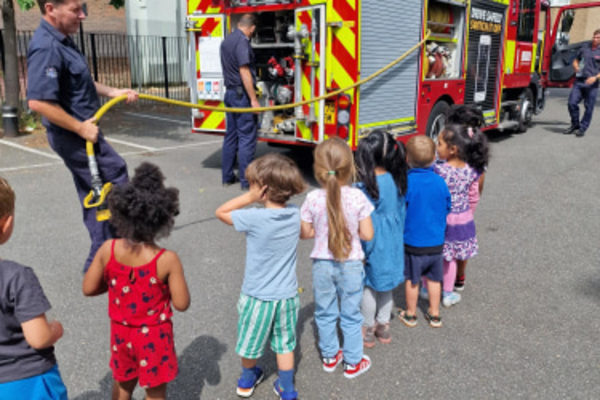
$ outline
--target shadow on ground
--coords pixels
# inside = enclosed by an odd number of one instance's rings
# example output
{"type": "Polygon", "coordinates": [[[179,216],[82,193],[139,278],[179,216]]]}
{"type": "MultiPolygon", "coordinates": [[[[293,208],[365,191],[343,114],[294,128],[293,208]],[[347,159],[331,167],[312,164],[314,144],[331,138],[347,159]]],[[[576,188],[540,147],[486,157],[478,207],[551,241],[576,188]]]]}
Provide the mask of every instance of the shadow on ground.
{"type": "MultiPolygon", "coordinates": [[[[219,362],[227,350],[227,346],[211,336],[204,335],[197,338],[188,346],[185,349],[178,358],[179,373],[176,379],[168,385],[167,392],[168,399],[191,399],[196,400],[201,398],[202,391],[206,384],[213,386],[218,385],[221,381],[221,374],[219,366],[219,362]]],[[[110,398],[113,381],[111,372],[108,372],[98,384],[99,390],[88,391],[72,399],[74,400],[104,400],[110,398]]]]}

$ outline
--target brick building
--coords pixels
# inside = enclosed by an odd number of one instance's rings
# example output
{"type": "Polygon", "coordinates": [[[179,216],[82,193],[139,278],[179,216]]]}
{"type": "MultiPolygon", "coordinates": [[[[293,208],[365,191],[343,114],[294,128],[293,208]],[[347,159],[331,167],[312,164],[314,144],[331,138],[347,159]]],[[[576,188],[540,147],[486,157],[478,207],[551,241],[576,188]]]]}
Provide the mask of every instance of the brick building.
{"type": "MultiPolygon", "coordinates": [[[[88,16],[83,22],[84,31],[89,32],[108,32],[121,33],[125,34],[127,31],[126,25],[125,8],[116,9],[109,4],[109,0],[84,0],[87,4],[88,16]]],[[[28,11],[22,11],[18,6],[15,0],[15,5],[17,30],[21,31],[26,30],[35,30],[39,24],[41,14],[38,5],[28,11]]],[[[2,22],[0,19],[0,28],[2,28],[2,22]]]]}

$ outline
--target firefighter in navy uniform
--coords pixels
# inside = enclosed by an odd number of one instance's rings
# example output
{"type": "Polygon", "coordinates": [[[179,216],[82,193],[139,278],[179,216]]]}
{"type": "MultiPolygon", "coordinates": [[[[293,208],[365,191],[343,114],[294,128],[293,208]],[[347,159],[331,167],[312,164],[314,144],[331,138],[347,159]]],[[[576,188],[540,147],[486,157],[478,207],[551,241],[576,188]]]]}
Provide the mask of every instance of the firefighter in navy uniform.
{"type": "Polygon", "coordinates": [[[86,151],[86,141],[93,141],[99,171],[104,181],[119,184],[127,182],[128,178],[126,163],[105,140],[98,128],[93,117],[100,106],[99,95],[110,97],[128,95],[127,102],[137,101],[138,93],[129,89],[117,89],[94,82],[85,59],[69,36],[78,30],[81,22],[85,17],[81,0],[38,0],[42,15],[40,25],[34,34],[29,46],[27,57],[28,77],[27,95],[29,108],[43,116],[43,123],[47,130],[47,135],[50,146],[63,160],[72,175],[83,210],[83,219],[91,239],[91,248],[84,266],[84,272],[88,268],[97,250],[105,240],[114,237],[108,221],[97,222],[95,209],[86,209],[83,205],[83,200],[91,189],[91,178],[86,151]]]}
{"type": "MultiPolygon", "coordinates": [[[[256,80],[255,59],[250,43],[250,39],[256,30],[256,21],[253,14],[245,14],[240,19],[235,30],[227,36],[221,45],[221,62],[226,90],[224,102],[227,107],[254,108],[260,107],[257,99],[255,87],[256,80]]],[[[226,120],[226,132],[223,144],[222,155],[222,184],[227,185],[235,183],[237,179],[233,171],[237,158],[239,170],[239,179],[242,189],[248,189],[248,183],[245,177],[245,169],[254,157],[257,138],[257,115],[253,113],[227,113],[226,120]]]]}
{"type": "Polygon", "coordinates": [[[583,45],[573,63],[576,74],[576,78],[568,100],[568,108],[571,118],[571,126],[563,133],[568,134],[574,133],[578,137],[583,137],[590,125],[599,86],[600,76],[600,28],[593,33],[592,43],[583,45]],[[585,110],[581,122],[579,119],[579,104],[583,99],[585,110]]]}

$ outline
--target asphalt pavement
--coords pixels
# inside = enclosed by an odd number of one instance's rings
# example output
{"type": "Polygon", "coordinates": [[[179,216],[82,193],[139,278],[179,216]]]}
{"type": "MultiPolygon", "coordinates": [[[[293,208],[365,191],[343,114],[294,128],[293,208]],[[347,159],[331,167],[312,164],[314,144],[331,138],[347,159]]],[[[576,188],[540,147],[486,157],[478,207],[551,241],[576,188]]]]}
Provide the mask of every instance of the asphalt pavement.
{"type": "MultiPolygon", "coordinates": [[[[553,93],[545,110],[525,134],[490,132],[492,157],[476,219],[481,254],[469,262],[463,301],[449,309],[442,309],[443,329],[430,329],[419,310],[417,328],[407,328],[396,318],[391,323],[393,343],[366,350],[373,363],[370,371],[354,380],[345,379],[340,368],[330,375],[322,371],[316,343],[310,260],[311,240],[299,243],[298,274],[302,292],[298,332],[296,387],[302,399],[590,399],[600,398],[600,318],[600,185],[597,175],[600,170],[600,110],[585,138],[562,135],[568,120],[565,90],[553,93]]],[[[157,107],[119,106],[100,121],[104,132],[127,161],[131,171],[144,160],[159,164],[167,178],[166,183],[180,189],[181,211],[171,236],[160,243],[181,255],[193,301],[186,313],[175,313],[174,324],[180,374],[167,390],[171,399],[233,399],[240,368],[235,348],[237,312],[236,305],[243,276],[245,237],[214,218],[214,211],[221,203],[241,193],[238,186],[222,187],[220,175],[220,136],[191,134],[188,111],[170,111],[157,107]]],[[[85,299],[81,292],[81,268],[90,246],[70,174],[39,135],[0,140],[0,175],[8,179],[17,194],[16,223],[13,238],[0,248],[1,257],[33,266],[53,307],[50,316],[63,322],[65,334],[56,347],[57,361],[72,400],[109,399],[112,379],[109,367],[109,325],[106,296],[85,299]]],[[[271,386],[276,377],[275,357],[269,349],[258,364],[266,368],[267,378],[255,391],[254,399],[275,399],[271,386]]],[[[313,186],[310,151],[275,149],[260,143],[258,155],[277,150],[295,159],[313,186]]],[[[395,290],[396,305],[404,306],[404,290],[395,290]]],[[[137,388],[134,398],[143,399],[143,392],[137,388]]],[[[304,194],[291,201],[301,205],[304,194]]]]}

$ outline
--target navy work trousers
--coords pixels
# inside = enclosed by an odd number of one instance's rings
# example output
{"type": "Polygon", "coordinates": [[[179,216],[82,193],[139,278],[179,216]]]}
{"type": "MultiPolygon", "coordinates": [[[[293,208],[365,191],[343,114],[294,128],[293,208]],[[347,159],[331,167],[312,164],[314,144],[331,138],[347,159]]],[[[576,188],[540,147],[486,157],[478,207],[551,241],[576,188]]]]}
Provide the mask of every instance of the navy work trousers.
{"type": "MultiPolygon", "coordinates": [[[[107,240],[114,237],[114,233],[108,221],[98,222],[96,218],[96,208],[83,208],[83,200],[91,192],[91,175],[88,165],[85,142],[77,137],[64,137],[72,134],[68,132],[53,133],[48,132],[49,143],[53,149],[63,160],[72,175],[83,212],[83,221],[89,233],[91,244],[90,250],[84,265],[84,273],[88,269],[99,247],[107,240]]],[[[103,183],[111,182],[115,185],[123,184],[128,181],[127,165],[121,156],[107,143],[102,134],[99,134],[97,142],[94,146],[97,163],[103,183]]]]}
{"type": "MultiPolygon", "coordinates": [[[[253,159],[255,154],[257,137],[257,115],[253,113],[227,113],[226,118],[226,132],[223,144],[222,153],[222,182],[225,183],[233,182],[235,178],[234,172],[234,168],[237,158],[239,170],[239,177],[242,188],[248,188],[248,183],[245,177],[245,171],[248,165],[253,159]]],[[[250,101],[246,93],[233,88],[226,91],[225,98],[225,105],[228,107],[237,107],[246,108],[250,107],[250,101]]]]}
{"type": "Polygon", "coordinates": [[[596,83],[592,85],[586,85],[584,80],[577,79],[574,83],[568,101],[568,108],[571,118],[571,127],[578,128],[581,132],[585,132],[589,127],[591,122],[599,85],[596,83]],[[583,100],[585,109],[581,122],[579,118],[579,104],[583,100]]]}

